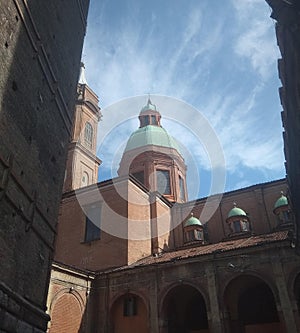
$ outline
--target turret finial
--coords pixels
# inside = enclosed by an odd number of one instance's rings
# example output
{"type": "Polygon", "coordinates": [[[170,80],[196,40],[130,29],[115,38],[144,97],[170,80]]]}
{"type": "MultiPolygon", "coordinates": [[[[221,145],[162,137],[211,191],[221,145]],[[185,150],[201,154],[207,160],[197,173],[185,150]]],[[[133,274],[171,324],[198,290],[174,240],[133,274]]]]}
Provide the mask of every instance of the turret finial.
{"type": "Polygon", "coordinates": [[[80,84],[84,84],[87,85],[87,81],[85,77],[85,67],[83,62],[81,62],[80,67],[80,72],[79,79],[78,83],[80,84]]]}

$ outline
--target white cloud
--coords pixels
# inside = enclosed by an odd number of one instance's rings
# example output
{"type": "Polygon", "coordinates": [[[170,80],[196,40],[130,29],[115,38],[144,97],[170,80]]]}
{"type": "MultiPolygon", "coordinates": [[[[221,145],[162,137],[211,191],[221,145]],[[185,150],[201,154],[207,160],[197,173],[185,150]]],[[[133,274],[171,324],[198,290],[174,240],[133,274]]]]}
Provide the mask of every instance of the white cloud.
{"type": "Polygon", "coordinates": [[[263,80],[268,79],[279,56],[279,51],[276,44],[275,33],[275,29],[271,19],[267,19],[270,14],[267,3],[263,5],[261,0],[245,0],[241,1],[235,0],[231,0],[235,9],[238,22],[237,30],[240,31],[235,41],[234,48],[236,54],[249,60],[253,69],[258,72],[263,80]]]}
{"type": "MultiPolygon", "coordinates": [[[[101,21],[90,22],[84,50],[87,76],[90,87],[99,94],[104,116],[98,131],[108,131],[111,125],[118,123],[119,114],[126,111],[117,107],[104,108],[124,98],[148,93],[166,95],[181,99],[195,106],[209,121],[223,146],[228,172],[232,174],[239,174],[244,168],[272,170],[278,173],[283,169],[282,143],[280,125],[275,124],[270,112],[276,113],[274,98],[270,98],[270,110],[262,109],[259,100],[264,93],[269,80],[273,78],[276,67],[275,63],[278,56],[274,30],[267,6],[263,0],[234,0],[223,3],[232,3],[236,21],[233,27],[227,15],[207,17],[206,9],[213,5],[208,1],[196,1],[194,6],[183,5],[176,13],[177,8],[173,8],[173,21],[163,21],[164,17],[162,13],[155,10],[149,13],[149,19],[140,16],[140,1],[129,18],[125,12],[119,15],[118,25],[108,25],[109,19],[104,20],[102,15],[101,21]]],[[[106,173],[111,167],[111,163],[121,153],[116,154],[121,142],[125,143],[129,135],[138,125],[130,121],[130,127],[120,127],[117,136],[112,134],[110,141],[98,152],[104,162],[102,168],[106,173]]],[[[210,162],[205,151],[198,142],[196,146],[192,136],[184,136],[180,127],[170,126],[169,133],[180,139],[194,155],[201,168],[207,171],[210,167],[210,162]]],[[[146,100],[145,96],[135,110],[128,110],[128,114],[134,113],[136,117],[146,100]]],[[[165,110],[163,102],[157,106],[164,116],[171,110],[165,110]]],[[[174,108],[174,119],[180,110],[174,108]]],[[[107,2],[102,11],[111,4],[107,2]]]]}

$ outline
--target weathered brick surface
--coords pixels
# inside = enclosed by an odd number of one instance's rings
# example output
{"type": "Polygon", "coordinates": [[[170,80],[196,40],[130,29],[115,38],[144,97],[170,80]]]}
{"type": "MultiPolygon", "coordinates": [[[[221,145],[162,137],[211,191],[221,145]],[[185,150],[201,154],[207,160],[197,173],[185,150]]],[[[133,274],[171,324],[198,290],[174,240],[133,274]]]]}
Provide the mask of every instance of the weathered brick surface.
{"type": "Polygon", "coordinates": [[[52,318],[49,333],[55,332],[56,333],[77,333],[80,326],[82,314],[79,304],[76,298],[71,294],[66,293],[54,302],[51,316],[52,318]]]}
{"type": "MultiPolygon", "coordinates": [[[[67,2],[61,1],[39,2],[12,1],[0,0],[0,56],[1,60],[0,69],[0,180],[0,259],[1,282],[6,290],[11,290],[13,294],[8,295],[10,310],[19,320],[14,332],[28,332],[35,326],[41,330],[45,330],[47,317],[38,315],[32,311],[36,306],[42,314],[45,310],[51,255],[55,234],[55,228],[65,166],[67,148],[70,134],[82,45],[85,32],[86,19],[89,0],[67,2]]],[[[0,329],[4,325],[5,321],[0,321],[0,329]]],[[[14,325],[13,318],[10,325],[14,325]]]]}
{"type": "Polygon", "coordinates": [[[79,329],[84,329],[84,323],[82,319],[86,306],[87,300],[91,286],[91,279],[94,275],[84,274],[73,270],[65,266],[61,266],[54,264],[51,274],[50,285],[47,303],[48,312],[51,318],[51,320],[48,325],[48,333],[78,333],[79,329]]]}
{"type": "MultiPolygon", "coordinates": [[[[92,191],[84,192],[79,196],[80,204],[78,201],[78,195],[71,193],[70,196],[63,198],[60,212],[58,227],[58,234],[56,243],[55,260],[63,263],[83,269],[94,270],[127,264],[128,260],[127,245],[127,239],[115,237],[107,232],[111,225],[116,232],[119,226],[125,235],[127,235],[127,227],[123,216],[127,216],[127,202],[119,200],[119,195],[113,186],[110,185],[101,190],[101,198],[96,187],[92,191]],[[84,242],[85,236],[85,227],[86,219],[83,207],[87,206],[98,201],[100,199],[102,203],[101,214],[101,227],[103,228],[100,240],[95,240],[91,242],[84,242]],[[119,213],[112,216],[112,211],[119,213]]],[[[123,188],[122,191],[127,191],[127,182],[123,182],[118,186],[123,188]]]]}

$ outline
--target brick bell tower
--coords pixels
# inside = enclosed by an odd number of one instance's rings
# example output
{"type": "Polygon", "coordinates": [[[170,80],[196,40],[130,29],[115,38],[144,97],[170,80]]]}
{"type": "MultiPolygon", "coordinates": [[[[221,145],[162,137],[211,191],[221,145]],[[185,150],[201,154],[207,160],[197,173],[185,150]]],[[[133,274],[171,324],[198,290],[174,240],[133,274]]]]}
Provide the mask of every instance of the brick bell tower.
{"type": "Polygon", "coordinates": [[[183,158],[180,152],[180,148],[178,142],[172,137],[168,133],[161,125],[161,114],[157,111],[156,107],[149,98],[147,103],[142,109],[139,115],[140,127],[130,136],[121,160],[118,172],[119,176],[131,174],[145,186],[149,191],[157,191],[162,194],[165,198],[172,202],[185,202],[188,200],[186,186],[186,166],[183,158]]]}
{"type": "Polygon", "coordinates": [[[98,176],[98,169],[102,161],[96,156],[97,132],[98,122],[102,116],[98,104],[99,101],[97,96],[89,87],[86,82],[83,63],[81,63],[81,68],[77,91],[77,98],[71,140],[69,146],[65,179],[63,190],[65,192],[77,189],[97,182],[98,176]]]}

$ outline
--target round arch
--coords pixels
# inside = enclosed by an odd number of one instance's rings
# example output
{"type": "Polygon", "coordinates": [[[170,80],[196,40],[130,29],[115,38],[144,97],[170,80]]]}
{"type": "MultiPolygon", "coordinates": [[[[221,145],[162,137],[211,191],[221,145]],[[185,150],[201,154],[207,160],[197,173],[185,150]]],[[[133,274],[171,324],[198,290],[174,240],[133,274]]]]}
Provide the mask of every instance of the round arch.
{"type": "Polygon", "coordinates": [[[263,281],[271,290],[275,299],[276,303],[278,304],[280,303],[278,291],[273,281],[271,281],[269,277],[264,274],[260,272],[258,273],[257,271],[247,270],[248,271],[240,272],[236,272],[229,276],[229,278],[225,279],[220,289],[220,294],[224,297],[225,292],[228,286],[234,280],[240,277],[247,276],[252,276],[263,281]]]}
{"type": "Polygon", "coordinates": [[[183,285],[187,285],[197,290],[201,295],[203,297],[207,307],[208,307],[209,310],[209,297],[207,293],[204,289],[200,288],[199,285],[196,284],[188,280],[183,280],[179,282],[175,282],[165,287],[160,293],[158,299],[159,299],[159,303],[158,310],[159,308],[159,313],[162,313],[163,305],[164,300],[167,295],[173,288],[183,285]]]}
{"type": "Polygon", "coordinates": [[[51,319],[49,329],[49,333],[53,333],[61,331],[62,327],[67,333],[77,333],[80,329],[83,313],[83,306],[82,299],[78,292],[70,289],[65,288],[59,291],[53,298],[50,307],[50,315],[51,319]]]}
{"type": "Polygon", "coordinates": [[[149,302],[145,295],[143,293],[135,291],[136,290],[129,290],[126,292],[123,291],[119,292],[110,299],[109,306],[109,310],[110,312],[112,308],[116,300],[117,300],[121,297],[125,295],[130,294],[140,298],[143,302],[147,309],[148,312],[149,310],[149,302]]]}
{"type": "Polygon", "coordinates": [[[261,333],[276,332],[285,332],[278,313],[276,302],[276,295],[273,289],[268,282],[256,274],[239,274],[231,278],[227,283],[224,289],[223,297],[225,313],[226,313],[226,328],[231,332],[261,333]]]}
{"type": "Polygon", "coordinates": [[[150,333],[149,326],[149,315],[148,302],[145,302],[145,298],[137,293],[133,291],[129,291],[125,293],[120,293],[111,300],[109,308],[110,308],[109,315],[110,313],[110,331],[113,331],[115,333],[128,333],[133,332],[146,333],[150,333]]]}
{"type": "Polygon", "coordinates": [[[71,287],[66,287],[68,288],[63,288],[56,292],[52,298],[49,307],[49,313],[51,314],[52,309],[55,303],[59,298],[65,294],[72,294],[77,300],[80,306],[81,311],[83,311],[85,306],[85,303],[82,297],[79,292],[71,287]]]}
{"type": "Polygon", "coordinates": [[[190,332],[205,333],[209,332],[209,326],[205,293],[202,292],[198,287],[191,283],[185,281],[179,284],[177,283],[170,286],[163,292],[159,307],[160,323],[160,332],[165,333],[179,333],[183,332],[188,333],[190,332]]]}

